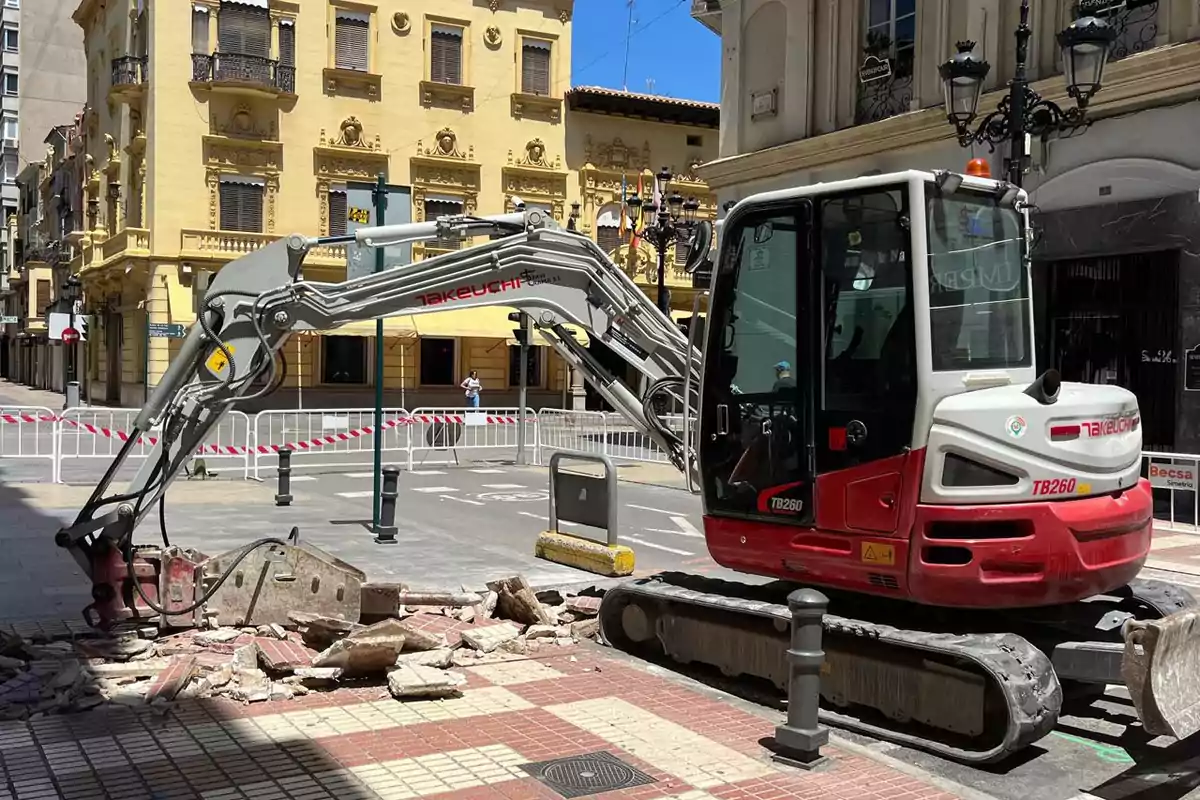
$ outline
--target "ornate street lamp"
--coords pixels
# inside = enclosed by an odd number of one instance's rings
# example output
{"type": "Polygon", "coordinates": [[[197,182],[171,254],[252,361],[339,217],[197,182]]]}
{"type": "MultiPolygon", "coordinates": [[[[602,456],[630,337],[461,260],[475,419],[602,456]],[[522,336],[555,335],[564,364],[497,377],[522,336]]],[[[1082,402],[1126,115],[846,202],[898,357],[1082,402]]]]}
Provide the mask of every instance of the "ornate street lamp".
{"type": "Polygon", "coordinates": [[[578,221],[580,217],[580,212],[581,204],[577,201],[571,203],[571,212],[567,222],[567,230],[573,231],[577,230],[578,221]]]}
{"type": "Polygon", "coordinates": [[[626,200],[627,211],[635,233],[644,215],[645,224],[639,235],[655,248],[657,255],[657,306],[663,314],[670,316],[670,303],[665,277],[667,251],[673,245],[689,242],[694,234],[699,203],[694,197],[686,199],[677,192],[668,193],[668,187],[674,176],[666,166],[655,176],[656,186],[656,195],[662,199],[659,204],[651,203],[647,204],[635,193],[626,200]]]}
{"type": "Polygon", "coordinates": [[[1022,0],[1019,25],[1016,31],[1016,64],[1009,90],[996,109],[985,116],[974,130],[969,129],[977,116],[979,103],[990,65],[972,54],[976,43],[965,41],[957,43],[957,54],[938,67],[944,86],[944,105],[948,119],[956,128],[960,145],[966,147],[976,143],[986,143],[993,151],[998,143],[1009,141],[1010,150],[1007,166],[1008,180],[1016,186],[1021,186],[1026,160],[1026,136],[1045,137],[1055,132],[1072,132],[1086,126],[1085,110],[1089,101],[1100,89],[1110,47],[1117,34],[1103,19],[1092,17],[1079,18],[1056,36],[1062,53],[1068,95],[1076,101],[1075,107],[1065,109],[1039,95],[1030,88],[1026,68],[1031,30],[1028,22],[1030,7],[1029,0],[1022,0]]]}

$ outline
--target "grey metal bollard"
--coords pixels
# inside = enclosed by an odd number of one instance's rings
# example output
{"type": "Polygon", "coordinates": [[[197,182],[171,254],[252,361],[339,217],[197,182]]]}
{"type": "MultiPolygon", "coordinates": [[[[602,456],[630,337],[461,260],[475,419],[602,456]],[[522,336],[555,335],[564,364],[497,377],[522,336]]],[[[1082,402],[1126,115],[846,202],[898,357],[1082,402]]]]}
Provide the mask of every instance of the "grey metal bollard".
{"type": "Polygon", "coordinates": [[[400,470],[395,466],[387,466],[382,469],[383,479],[382,483],[380,509],[380,523],[376,533],[375,542],[381,544],[396,544],[397,527],[395,523],[397,498],[398,494],[398,477],[400,470]]]}
{"type": "Polygon", "coordinates": [[[290,484],[291,466],[290,462],[292,450],[285,446],[280,449],[278,455],[279,459],[278,470],[278,486],[275,501],[276,506],[289,506],[294,498],[290,492],[290,484]]]}
{"type": "Polygon", "coordinates": [[[821,755],[820,747],[828,742],[828,730],[820,726],[818,722],[821,673],[824,657],[822,646],[822,623],[828,604],[828,598],[817,590],[799,589],[789,594],[788,603],[792,617],[790,647],[787,654],[789,665],[788,711],[786,723],[776,727],[775,739],[778,749],[774,757],[779,762],[811,770],[826,762],[827,758],[821,755]]]}

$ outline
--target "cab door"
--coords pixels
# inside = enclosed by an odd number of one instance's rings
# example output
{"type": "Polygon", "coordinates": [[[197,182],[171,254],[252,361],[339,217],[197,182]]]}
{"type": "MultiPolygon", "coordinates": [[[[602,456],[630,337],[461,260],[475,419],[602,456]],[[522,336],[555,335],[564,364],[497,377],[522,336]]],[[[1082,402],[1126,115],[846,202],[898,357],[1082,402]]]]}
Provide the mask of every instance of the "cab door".
{"type": "Polygon", "coordinates": [[[804,525],[813,524],[812,391],[813,364],[811,343],[813,266],[811,233],[812,205],[806,201],[752,210],[727,221],[711,295],[703,389],[700,440],[706,513],[804,525]]]}
{"type": "Polygon", "coordinates": [[[901,184],[824,197],[815,212],[820,264],[818,272],[821,347],[814,390],[816,479],[821,505],[818,527],[833,531],[891,533],[897,529],[902,498],[904,470],[912,439],[917,391],[916,348],[912,293],[911,242],[907,185],[901,184]]]}

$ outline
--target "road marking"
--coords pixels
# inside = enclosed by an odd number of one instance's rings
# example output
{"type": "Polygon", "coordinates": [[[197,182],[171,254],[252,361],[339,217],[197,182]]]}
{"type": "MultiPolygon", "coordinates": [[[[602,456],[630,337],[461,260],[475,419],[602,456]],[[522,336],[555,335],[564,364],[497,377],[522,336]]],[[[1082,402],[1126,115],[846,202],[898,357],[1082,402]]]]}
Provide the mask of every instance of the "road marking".
{"type": "Polygon", "coordinates": [[[454,487],[448,487],[442,486],[440,487],[409,487],[414,491],[424,493],[436,493],[438,494],[450,492],[456,492],[459,490],[454,487]]]}
{"type": "MultiPolygon", "coordinates": [[[[533,512],[523,511],[519,511],[520,515],[532,518],[537,519],[546,524],[550,524],[547,517],[533,512]]],[[[581,523],[572,522],[559,519],[558,524],[561,526],[577,526],[581,523]]]]}
{"type": "Polygon", "coordinates": [[[620,538],[626,541],[639,545],[683,556],[695,556],[694,552],[681,550],[669,547],[648,541],[636,536],[621,536],[620,538]]]}
{"type": "Polygon", "coordinates": [[[678,530],[646,528],[645,531],[668,534],[694,538],[704,539],[704,534],[698,531],[692,523],[687,518],[680,516],[672,516],[671,519],[678,526],[678,530]]]}
{"type": "Polygon", "coordinates": [[[503,474],[505,470],[497,469],[493,469],[475,468],[468,471],[478,474],[503,474]]]}
{"type": "Polygon", "coordinates": [[[356,499],[372,497],[374,493],[371,489],[366,491],[359,491],[336,493],[340,497],[351,499],[356,499]]]}
{"type": "Polygon", "coordinates": [[[374,477],[374,472],[352,472],[350,473],[342,473],[343,477],[358,479],[370,478],[374,477]]]}
{"type": "Polygon", "coordinates": [[[316,476],[291,476],[290,479],[291,482],[306,482],[313,481],[317,480],[316,476]]]}
{"type": "Polygon", "coordinates": [[[525,488],[524,485],[507,483],[509,484],[483,484],[482,488],[502,490],[509,489],[521,489],[525,488]]]}
{"type": "Polygon", "coordinates": [[[665,514],[673,517],[681,515],[682,512],[633,504],[626,504],[628,509],[629,508],[655,512],[665,514]]]}
{"type": "Polygon", "coordinates": [[[443,475],[448,474],[444,471],[436,470],[413,470],[409,473],[415,475],[443,475]]]}
{"type": "Polygon", "coordinates": [[[448,500],[454,500],[459,502],[479,506],[487,505],[484,502],[447,495],[441,495],[439,499],[448,500]]]}

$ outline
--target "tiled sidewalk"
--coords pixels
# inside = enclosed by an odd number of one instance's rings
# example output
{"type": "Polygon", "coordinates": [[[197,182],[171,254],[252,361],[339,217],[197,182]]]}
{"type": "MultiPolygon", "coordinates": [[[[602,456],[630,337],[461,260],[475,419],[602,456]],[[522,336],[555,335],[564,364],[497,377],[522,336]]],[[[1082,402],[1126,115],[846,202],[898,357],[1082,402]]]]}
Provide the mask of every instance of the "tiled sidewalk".
{"type": "Polygon", "coordinates": [[[607,751],[655,782],[596,797],[690,800],[785,800],[789,798],[921,800],[953,796],[876,761],[831,747],[824,751],[835,758],[828,769],[809,774],[773,764],[761,742],[774,731],[771,722],[588,648],[566,648],[552,656],[467,668],[469,680],[460,698],[399,703],[382,688],[356,688],[246,706],[226,700],[187,701],[164,713],[144,706],[0,723],[0,800],[201,798],[205,800],[389,800],[420,797],[433,800],[538,799],[560,797],[521,766],[570,755],[607,751]]]}

